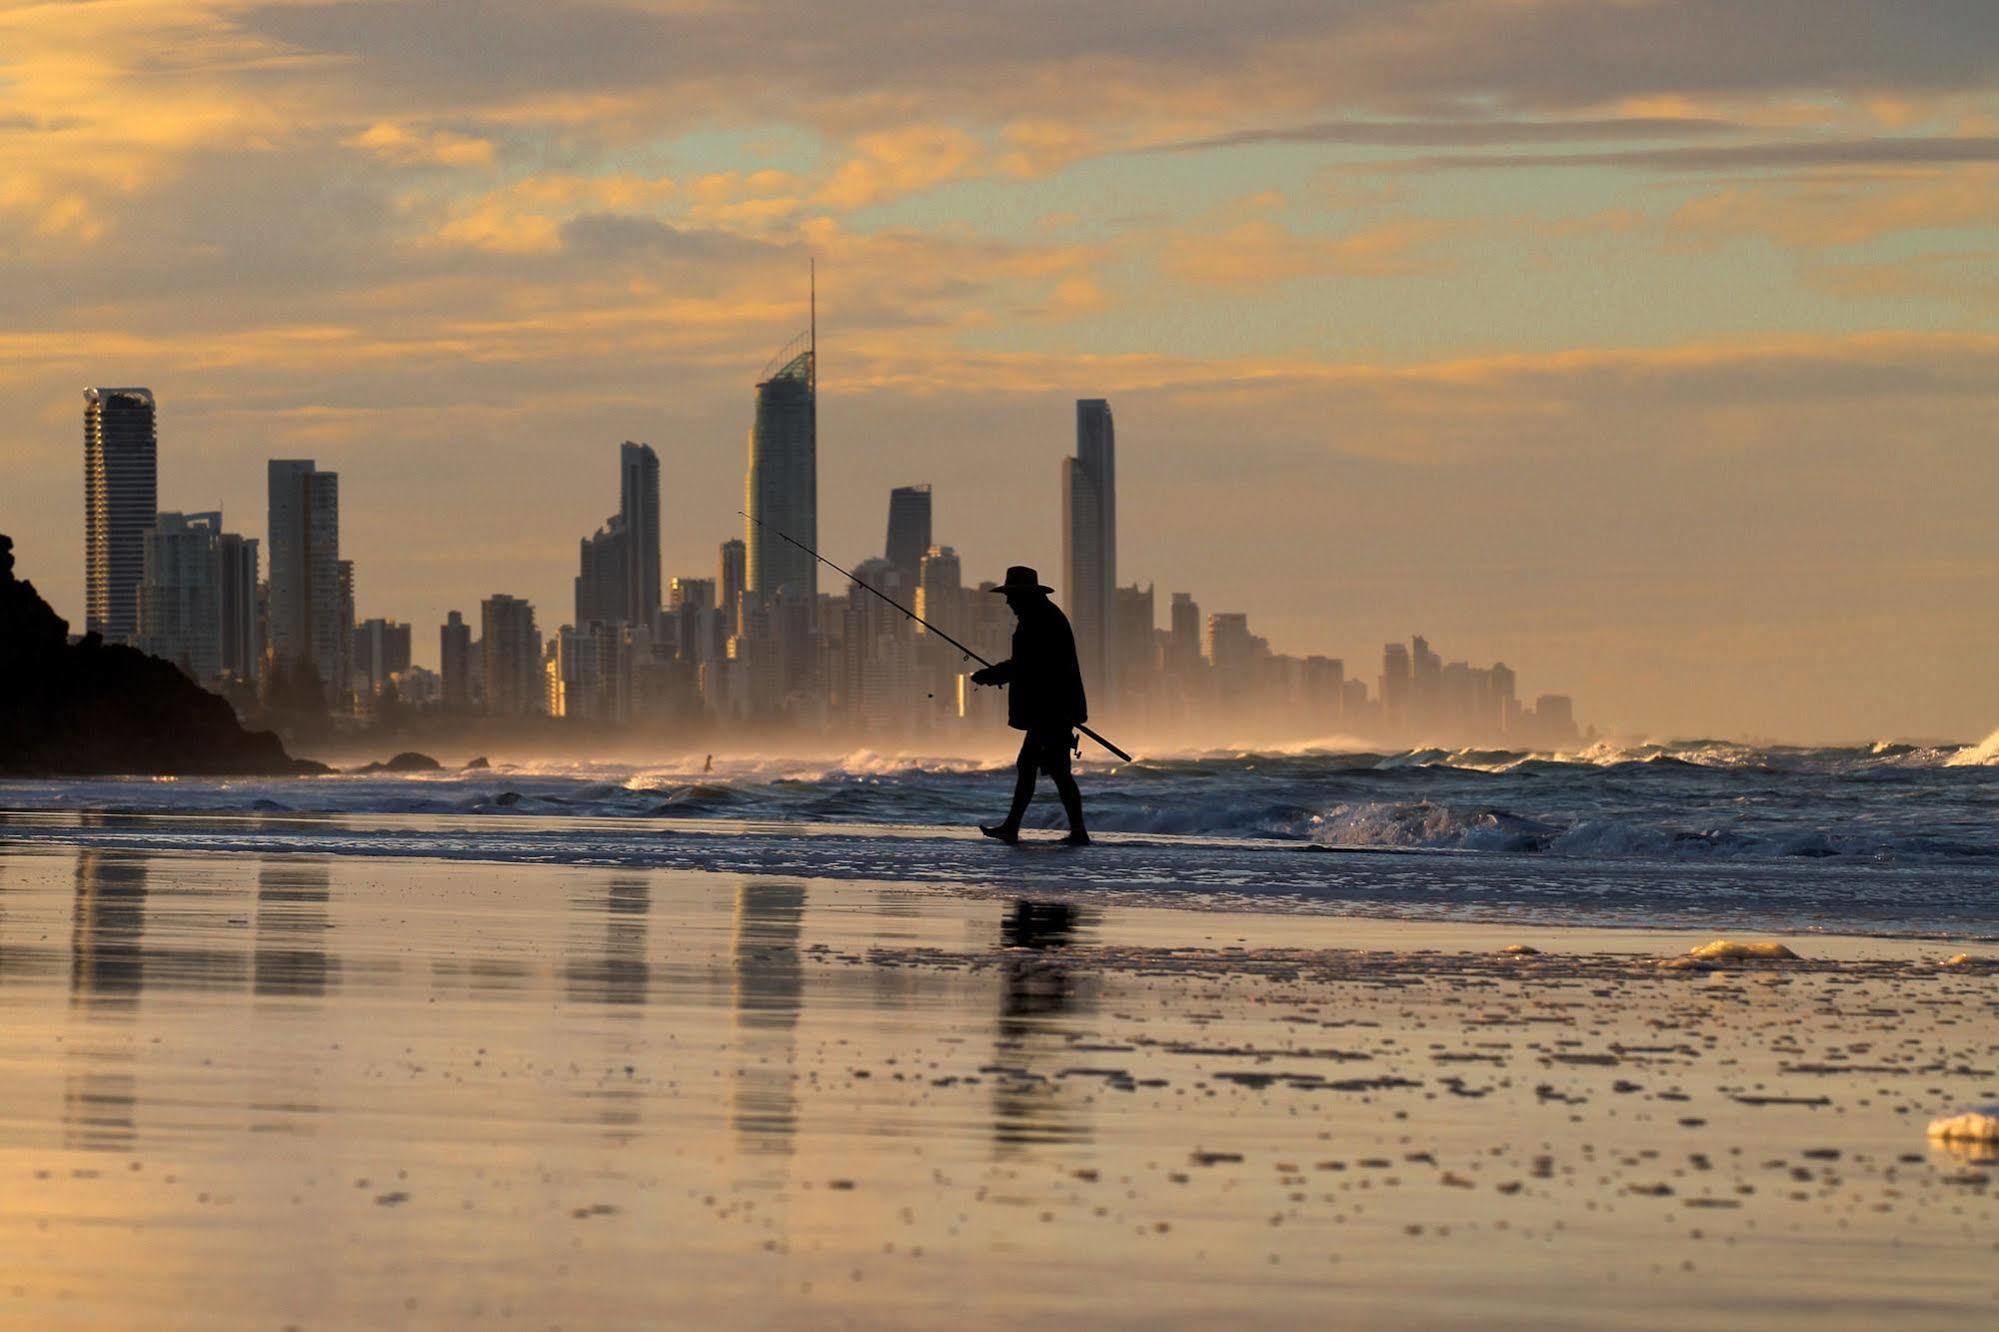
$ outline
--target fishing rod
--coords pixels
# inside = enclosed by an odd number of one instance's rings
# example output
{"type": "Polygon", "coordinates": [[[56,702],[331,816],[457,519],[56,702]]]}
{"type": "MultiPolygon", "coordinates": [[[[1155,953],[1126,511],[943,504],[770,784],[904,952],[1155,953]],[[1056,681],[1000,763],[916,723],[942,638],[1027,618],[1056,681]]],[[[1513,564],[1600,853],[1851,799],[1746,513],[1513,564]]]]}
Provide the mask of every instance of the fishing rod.
{"type": "MultiPolygon", "coordinates": [[[[883,601],[961,652],[968,659],[990,668],[995,664],[881,591],[860,580],[853,574],[782,531],[740,510],[739,515],[795,547],[883,601]]],[[[1132,756],[1085,725],[1077,724],[1075,729],[1126,762],[1135,762],[1132,756]]]]}

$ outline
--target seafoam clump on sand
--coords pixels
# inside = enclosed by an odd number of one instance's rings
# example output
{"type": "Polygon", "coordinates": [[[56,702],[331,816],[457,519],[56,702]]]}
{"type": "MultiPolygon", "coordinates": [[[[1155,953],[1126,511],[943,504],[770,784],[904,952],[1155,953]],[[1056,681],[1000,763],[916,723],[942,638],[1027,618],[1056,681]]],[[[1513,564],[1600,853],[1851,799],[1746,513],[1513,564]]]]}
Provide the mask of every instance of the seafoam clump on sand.
{"type": "Polygon", "coordinates": [[[1962,1108],[1954,1114],[1935,1119],[1928,1126],[1927,1134],[1932,1139],[1947,1142],[1967,1142],[1999,1144],[1999,1101],[1962,1108]]]}
{"type": "Polygon", "coordinates": [[[1799,955],[1786,946],[1775,942],[1748,942],[1725,940],[1716,940],[1710,943],[1690,950],[1688,956],[1706,961],[1799,961],[1799,955]]]}
{"type": "Polygon", "coordinates": [[[1727,963],[1799,961],[1798,955],[1786,946],[1773,942],[1748,942],[1725,940],[1717,940],[1695,948],[1685,954],[1661,960],[1655,964],[1660,970],[1712,972],[1727,963]]]}

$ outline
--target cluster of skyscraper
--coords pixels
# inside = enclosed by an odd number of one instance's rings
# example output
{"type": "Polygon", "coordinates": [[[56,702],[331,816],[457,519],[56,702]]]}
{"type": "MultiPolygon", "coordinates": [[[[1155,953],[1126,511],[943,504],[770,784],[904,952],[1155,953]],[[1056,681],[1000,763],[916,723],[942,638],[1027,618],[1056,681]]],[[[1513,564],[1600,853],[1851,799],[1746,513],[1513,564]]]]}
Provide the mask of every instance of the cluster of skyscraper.
{"type": "MultiPolygon", "coordinates": [[[[156,404],[144,388],[86,391],[86,547],[88,628],[174,661],[203,683],[261,687],[271,701],[316,689],[329,707],[365,718],[389,701],[461,714],[568,717],[656,729],[705,722],[837,732],[880,740],[999,725],[1004,696],[969,684],[973,664],[944,634],[997,661],[1007,655],[1012,616],[989,582],[968,586],[955,548],[935,542],[930,485],[891,490],[883,555],[860,562],[854,576],[941,629],[931,633],[857,585],[822,593],[811,548],[817,544],[816,339],[810,331],[775,357],[757,385],[745,481],[745,537],[721,544],[714,573],[662,579],[661,464],[650,445],[627,441],[618,447],[618,511],[580,542],[572,619],[544,637],[528,600],[500,593],[482,600],[476,627],[455,609],[440,628],[438,671],[413,667],[409,625],[378,618],[356,625],[354,566],[339,555],[339,477],[303,459],[269,462],[268,580],[257,579],[257,541],[223,532],[220,513],[158,512],[156,404]]],[[[1549,694],[1523,707],[1508,667],[1444,663],[1423,638],[1387,646],[1374,692],[1335,658],[1275,654],[1239,611],[1204,614],[1188,592],[1172,593],[1167,626],[1159,627],[1153,587],[1118,584],[1115,422],[1107,400],[1076,402],[1076,452],[1061,463],[1062,563],[1058,594],[1073,624],[1094,715],[1189,735],[1206,723],[1307,735],[1347,734],[1400,743],[1444,742],[1556,747],[1578,738],[1568,698],[1549,694]]]]}

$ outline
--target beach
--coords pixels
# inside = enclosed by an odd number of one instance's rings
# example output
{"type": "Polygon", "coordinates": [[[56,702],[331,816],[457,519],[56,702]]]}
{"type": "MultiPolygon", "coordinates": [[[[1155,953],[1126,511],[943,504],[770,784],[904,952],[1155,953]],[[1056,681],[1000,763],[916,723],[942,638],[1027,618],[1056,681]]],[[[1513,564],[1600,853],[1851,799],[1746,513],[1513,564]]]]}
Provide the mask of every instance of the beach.
{"type": "Polygon", "coordinates": [[[967,885],[397,856],[180,852],[14,840],[0,846],[0,1197],[0,1318],[7,1326],[192,1328],[798,1326],[1560,1327],[1982,1325],[1999,1309],[1998,1212],[1985,1152],[1932,1148],[1924,1125],[1959,1104],[1999,1098],[1993,969],[1950,939],[1776,934],[1801,960],[1658,965],[1714,938],[1709,932],[1182,909],[1049,886],[967,885]]]}

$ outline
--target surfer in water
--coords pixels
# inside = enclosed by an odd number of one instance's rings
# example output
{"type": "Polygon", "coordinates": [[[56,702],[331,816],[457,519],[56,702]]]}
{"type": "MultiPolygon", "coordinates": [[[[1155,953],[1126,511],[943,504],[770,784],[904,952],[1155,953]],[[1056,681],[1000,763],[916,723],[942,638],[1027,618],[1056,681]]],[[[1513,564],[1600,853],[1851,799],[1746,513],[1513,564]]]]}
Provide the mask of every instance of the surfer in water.
{"type": "Polygon", "coordinates": [[[1040,583],[1035,569],[1024,566],[1009,567],[1005,583],[990,590],[1004,596],[1016,617],[1011,658],[972,674],[973,683],[1008,687],[1008,726],[1026,733],[1017,764],[1017,779],[1010,812],[1001,824],[980,826],[984,834],[1011,845],[1018,841],[1021,822],[1034,793],[1038,775],[1045,772],[1053,781],[1069,821],[1068,846],[1088,845],[1080,792],[1070,767],[1076,727],[1088,720],[1085,693],[1072,629],[1064,613],[1047,598],[1052,589],[1040,583]]]}

